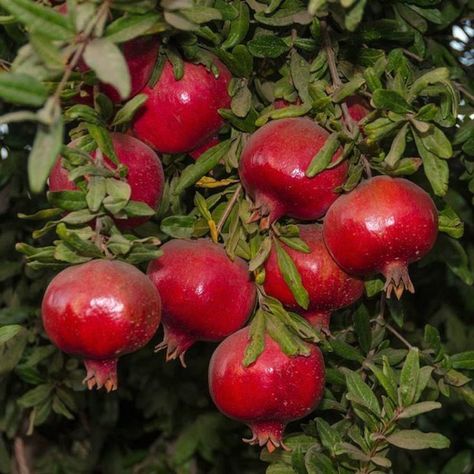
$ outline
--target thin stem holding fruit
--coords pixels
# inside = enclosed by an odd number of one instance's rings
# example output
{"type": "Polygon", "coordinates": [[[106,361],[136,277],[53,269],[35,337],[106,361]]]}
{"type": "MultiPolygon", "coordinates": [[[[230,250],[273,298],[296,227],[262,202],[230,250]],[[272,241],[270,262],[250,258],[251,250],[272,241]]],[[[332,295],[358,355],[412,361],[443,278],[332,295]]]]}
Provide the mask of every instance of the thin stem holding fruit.
{"type": "Polygon", "coordinates": [[[234,192],[225,209],[223,214],[219,220],[217,226],[217,237],[221,232],[223,227],[232,210],[234,205],[238,199],[242,190],[242,186],[243,185],[239,184],[234,192]]]}

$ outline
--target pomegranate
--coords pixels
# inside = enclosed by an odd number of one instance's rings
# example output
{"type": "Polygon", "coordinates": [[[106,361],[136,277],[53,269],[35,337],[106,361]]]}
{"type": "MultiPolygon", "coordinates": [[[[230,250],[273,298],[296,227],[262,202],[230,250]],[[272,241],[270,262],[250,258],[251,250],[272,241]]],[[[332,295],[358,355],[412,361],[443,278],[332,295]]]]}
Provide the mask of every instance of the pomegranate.
{"type": "MultiPolygon", "coordinates": [[[[150,77],[158,56],[159,47],[159,43],[156,37],[148,36],[135,38],[122,44],[121,48],[129,70],[131,82],[131,91],[128,98],[132,98],[140,92],[146,84],[150,77]]],[[[100,90],[110,98],[115,103],[120,103],[122,100],[119,93],[113,86],[104,83],[100,85],[100,90]]],[[[92,87],[85,85],[81,92],[85,95],[74,98],[75,102],[90,106],[93,102],[92,95],[92,87]]],[[[68,7],[67,3],[63,3],[53,8],[59,13],[63,15],[68,15],[68,7]]],[[[77,65],[79,71],[84,73],[90,69],[81,57],[77,65]]]]}
{"type": "Polygon", "coordinates": [[[191,151],[207,142],[223,126],[223,121],[217,110],[221,108],[229,108],[231,99],[226,90],[232,76],[225,66],[216,59],[213,60],[219,71],[218,79],[204,66],[184,61],[184,74],[181,80],[175,80],[172,64],[167,61],[162,72],[160,78],[153,88],[147,86],[141,91],[148,96],[148,100],[138,113],[134,123],[134,131],[137,137],[161,152],[170,153],[179,153],[191,151]]]}
{"type": "Polygon", "coordinates": [[[94,260],[83,264],[67,268],[58,274],[50,283],[45,293],[42,304],[42,317],[45,330],[52,342],[64,352],[83,358],[87,371],[87,375],[84,381],[89,389],[105,387],[107,391],[115,390],[117,386],[117,361],[120,356],[141,349],[152,337],[160,324],[161,310],[160,298],[156,289],[146,276],[133,266],[124,262],[105,260],[94,260]]]}
{"type": "Polygon", "coordinates": [[[163,302],[163,316],[164,340],[156,349],[167,349],[166,361],[179,357],[183,365],[185,352],[195,341],[219,341],[243,326],[252,312],[255,303],[256,289],[250,278],[246,262],[239,258],[231,261],[221,246],[204,239],[196,240],[172,240],[162,245],[163,255],[149,264],[147,273],[159,291],[163,302]]]}
{"type": "Polygon", "coordinates": [[[244,441],[253,444],[265,445],[270,452],[280,446],[284,447],[282,439],[285,427],[288,422],[302,418],[312,412],[321,400],[324,391],[325,375],[324,361],[321,352],[317,346],[312,345],[309,357],[300,356],[290,357],[283,353],[278,344],[266,334],[265,339],[265,349],[256,361],[248,367],[244,367],[242,362],[249,339],[249,328],[246,327],[228,337],[218,346],[211,359],[209,369],[209,387],[212,399],[220,411],[229,417],[248,424],[252,432],[252,438],[244,441]]]}
{"type": "Polygon", "coordinates": [[[370,111],[369,106],[367,102],[363,97],[357,96],[349,96],[345,102],[348,108],[349,114],[355,122],[359,122],[368,115],[370,111]]]}
{"type": "MultiPolygon", "coordinates": [[[[135,138],[125,134],[113,133],[111,135],[113,145],[118,158],[121,163],[127,166],[128,170],[126,179],[131,188],[131,200],[143,202],[156,209],[160,201],[164,187],[164,175],[161,163],[155,152],[146,145],[135,138]]],[[[49,175],[49,191],[63,191],[76,189],[75,184],[69,180],[68,173],[63,167],[59,158],[49,175]]],[[[117,220],[121,227],[136,227],[150,219],[146,217],[117,220]]],[[[105,158],[105,165],[111,169],[115,169],[115,165],[109,159],[105,158]]],[[[91,154],[95,158],[96,152],[91,154]]]]}
{"type": "MultiPolygon", "coordinates": [[[[254,221],[262,217],[261,228],[267,227],[273,222],[284,215],[303,220],[312,220],[322,217],[337,197],[337,188],[343,184],[346,178],[348,166],[345,161],[331,169],[326,170],[311,178],[306,177],[305,173],[314,156],[320,151],[329,136],[328,132],[308,118],[287,118],[267,123],[251,136],[243,151],[239,167],[240,176],[245,189],[254,200],[254,221]]],[[[333,161],[339,157],[341,149],[334,154],[333,161]]]]}
{"type": "Polygon", "coordinates": [[[385,289],[389,297],[393,290],[399,299],[405,289],[414,293],[414,288],[408,274],[407,264],[418,260],[428,253],[435,243],[437,232],[437,210],[430,196],[417,185],[405,179],[377,176],[364,182],[351,192],[339,198],[330,208],[324,221],[323,233],[325,242],[334,259],[348,273],[359,275],[366,275],[374,273],[382,273],[386,279],[385,289]]]}
{"type": "Polygon", "coordinates": [[[220,143],[219,135],[215,135],[210,138],[207,142],[200,146],[188,153],[194,160],[196,160],[204,153],[211,148],[220,143]]]}
{"type": "Polygon", "coordinates": [[[310,249],[310,253],[304,253],[283,245],[286,251],[292,258],[301,276],[303,285],[308,292],[310,302],[307,311],[303,311],[298,305],[291,291],[284,280],[279,268],[275,248],[272,249],[265,265],[265,275],[264,289],[267,294],[276,298],[286,307],[303,315],[312,324],[317,327],[328,328],[331,312],[352,304],[361,297],[364,289],[363,281],[352,277],[346,273],[336,264],[327,250],[323,240],[322,231],[322,226],[318,225],[299,225],[301,239],[305,241],[310,249]]]}

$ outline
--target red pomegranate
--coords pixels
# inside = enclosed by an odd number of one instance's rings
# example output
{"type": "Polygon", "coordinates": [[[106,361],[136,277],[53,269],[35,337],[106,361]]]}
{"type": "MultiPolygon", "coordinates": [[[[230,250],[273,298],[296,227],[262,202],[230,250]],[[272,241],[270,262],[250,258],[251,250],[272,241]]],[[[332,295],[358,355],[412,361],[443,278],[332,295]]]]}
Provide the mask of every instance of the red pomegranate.
{"type": "Polygon", "coordinates": [[[405,289],[414,292],[414,288],[408,274],[407,264],[418,260],[428,253],[435,243],[437,232],[437,210],[430,196],[417,185],[405,179],[377,176],[364,182],[351,192],[340,197],[330,208],[324,221],[323,232],[325,242],[334,259],[348,273],[359,275],[368,275],[374,273],[382,273],[386,279],[385,288],[389,297],[393,290],[399,299],[405,289]]]}
{"type": "Polygon", "coordinates": [[[196,240],[171,240],[162,246],[163,256],[151,262],[148,268],[147,273],[160,293],[163,304],[163,315],[164,339],[157,349],[167,348],[167,360],[179,358],[184,365],[184,356],[187,349],[196,341],[219,341],[242,327],[249,317],[255,304],[256,290],[254,283],[250,279],[247,264],[240,258],[231,261],[222,247],[204,239],[196,240]]]}
{"type": "MultiPolygon", "coordinates": [[[[148,81],[150,77],[157,59],[159,50],[159,43],[156,37],[148,36],[133,39],[122,44],[121,48],[129,70],[131,82],[131,91],[128,98],[132,98],[142,90],[148,81]]],[[[113,86],[104,83],[100,85],[100,90],[110,98],[114,103],[118,103],[123,100],[118,92],[113,86]]],[[[92,95],[92,87],[86,85],[82,91],[84,95],[73,98],[76,102],[87,105],[93,104],[92,95]]],[[[68,7],[67,3],[62,3],[54,8],[59,14],[68,15],[68,7]]],[[[82,58],[81,58],[76,68],[81,72],[87,72],[89,68],[82,58]]]]}
{"type": "MultiPolygon", "coordinates": [[[[131,188],[131,200],[143,202],[156,209],[160,201],[164,187],[164,175],[161,163],[155,152],[146,145],[135,138],[125,134],[113,133],[111,135],[113,145],[118,158],[121,163],[127,166],[128,170],[126,179],[131,188]]],[[[49,189],[54,192],[77,189],[75,184],[69,180],[67,171],[63,167],[60,158],[54,166],[49,177],[49,189]]],[[[136,227],[150,219],[145,217],[131,218],[117,221],[121,227],[136,227]]],[[[105,164],[111,169],[115,169],[115,165],[106,157],[105,164]]],[[[96,157],[96,152],[92,152],[92,156],[96,157]]]]}
{"type": "Polygon", "coordinates": [[[197,160],[204,153],[211,148],[220,143],[219,135],[215,135],[210,138],[207,142],[188,153],[195,160],[197,160]]]}
{"type": "Polygon", "coordinates": [[[307,311],[303,311],[298,305],[283,277],[279,268],[275,248],[272,249],[265,265],[265,276],[264,289],[267,294],[276,298],[286,307],[303,315],[314,326],[328,328],[331,312],[350,305],[361,297],[364,289],[363,281],[353,277],[344,272],[333,260],[324,243],[322,233],[322,225],[300,225],[300,236],[310,248],[310,253],[304,253],[291,248],[283,244],[284,249],[292,258],[301,276],[303,285],[308,292],[310,302],[307,311]]]}
{"type": "Polygon", "coordinates": [[[358,123],[368,115],[370,111],[368,102],[362,97],[360,96],[349,96],[345,102],[348,108],[349,113],[353,120],[358,123]]]}
{"type": "Polygon", "coordinates": [[[83,358],[87,371],[87,375],[84,381],[89,388],[105,386],[107,391],[115,390],[117,386],[117,361],[120,356],[141,349],[152,337],[160,324],[161,310],[160,298],[156,289],[146,276],[133,266],[123,262],[106,260],[94,260],[87,263],[67,268],[58,274],[50,283],[45,293],[42,304],[42,317],[45,330],[52,342],[64,352],[83,358]]]}
{"type": "Polygon", "coordinates": [[[202,145],[220,129],[223,124],[223,120],[217,110],[221,108],[228,108],[231,100],[227,90],[231,75],[225,66],[216,59],[213,60],[219,71],[218,78],[204,66],[184,61],[184,74],[181,80],[175,80],[172,64],[166,62],[160,78],[153,88],[146,87],[141,91],[148,96],[148,100],[138,113],[134,123],[134,131],[137,137],[161,152],[170,153],[180,153],[190,151],[202,145]]]}
{"type": "MultiPolygon", "coordinates": [[[[321,218],[337,197],[337,188],[343,184],[346,178],[348,167],[347,163],[343,162],[331,169],[326,170],[311,178],[306,177],[305,173],[312,160],[325,143],[329,135],[325,130],[308,118],[289,118],[269,122],[252,135],[244,148],[239,167],[240,177],[245,188],[254,201],[255,212],[254,218],[263,218],[260,226],[265,227],[284,215],[302,220],[311,220],[321,218]]],[[[341,154],[339,149],[334,156],[333,161],[341,154]]]]}
{"type": "Polygon", "coordinates": [[[221,412],[230,417],[248,424],[252,432],[252,438],[244,441],[253,444],[265,445],[270,452],[280,446],[284,447],[282,439],[284,430],[287,423],[304,417],[314,410],[322,398],[325,380],[325,370],[323,357],[318,347],[311,344],[311,351],[308,357],[300,356],[290,357],[283,353],[278,344],[266,334],[265,339],[265,349],[256,361],[248,367],[244,367],[242,362],[246,348],[249,342],[249,328],[246,327],[228,337],[218,346],[211,359],[209,369],[209,388],[213,401],[221,412]]]}

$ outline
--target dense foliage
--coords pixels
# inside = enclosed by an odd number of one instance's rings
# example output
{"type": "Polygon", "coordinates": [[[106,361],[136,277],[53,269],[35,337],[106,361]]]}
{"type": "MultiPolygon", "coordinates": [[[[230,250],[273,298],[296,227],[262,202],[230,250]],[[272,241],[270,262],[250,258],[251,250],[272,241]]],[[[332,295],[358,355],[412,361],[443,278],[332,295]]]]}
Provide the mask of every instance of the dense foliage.
{"type": "Polygon", "coordinates": [[[67,15],[50,0],[0,0],[0,376],[0,473],[84,473],[272,473],[468,473],[473,469],[474,371],[474,248],[472,241],[474,230],[474,94],[472,49],[474,2],[466,0],[245,0],[67,0],[67,15]],[[288,427],[286,442],[291,451],[277,450],[271,454],[241,443],[248,429],[219,415],[208,394],[207,367],[214,345],[199,343],[188,351],[186,369],[153,352],[153,344],[120,360],[118,392],[88,392],[82,383],[85,373],[78,360],[61,353],[48,341],[41,324],[39,307],[46,284],[59,269],[105,256],[121,259],[140,267],[160,255],[160,240],[206,236],[223,243],[229,256],[246,258],[259,286],[264,282],[263,265],[273,242],[279,242],[281,269],[299,303],[307,297],[291,259],[280,244],[305,251],[293,219],[282,218],[268,230],[251,221],[252,203],[242,190],[237,169],[241,152],[251,133],[272,119],[311,116],[332,135],[310,168],[314,176],[327,168],[339,143],[350,166],[344,193],[372,174],[408,177],[433,195],[439,214],[439,236],[433,252],[409,270],[417,292],[386,300],[379,277],[366,281],[364,301],[333,316],[330,331],[317,331],[261,292],[251,329],[254,336],[245,356],[247,365],[259,356],[263,331],[267,331],[288,354],[306,353],[302,339],[317,341],[325,356],[327,384],[323,401],[313,415],[288,427]],[[158,211],[149,222],[133,230],[118,228],[111,217],[145,217],[155,214],[149,206],[130,200],[130,188],[120,180],[128,170],[120,166],[114,175],[87,155],[95,149],[115,161],[110,131],[126,131],[147,98],[141,94],[121,103],[113,103],[98,83],[110,83],[122,98],[130,93],[130,77],[119,45],[135,38],[153,35],[160,41],[159,55],[149,81],[155,85],[168,59],[178,80],[183,74],[183,60],[203,64],[215,71],[214,54],[228,67],[234,78],[230,84],[231,108],[219,111],[225,122],[217,143],[194,162],[188,154],[161,154],[166,178],[165,193],[158,211]],[[59,153],[77,184],[76,190],[46,194],[46,180],[59,153]],[[346,98],[359,95],[371,110],[358,127],[348,116],[346,98]],[[76,149],[64,146],[76,138],[76,149]],[[283,101],[284,107],[274,107],[275,99],[283,101]],[[83,56],[89,68],[79,67],[83,56]]]}

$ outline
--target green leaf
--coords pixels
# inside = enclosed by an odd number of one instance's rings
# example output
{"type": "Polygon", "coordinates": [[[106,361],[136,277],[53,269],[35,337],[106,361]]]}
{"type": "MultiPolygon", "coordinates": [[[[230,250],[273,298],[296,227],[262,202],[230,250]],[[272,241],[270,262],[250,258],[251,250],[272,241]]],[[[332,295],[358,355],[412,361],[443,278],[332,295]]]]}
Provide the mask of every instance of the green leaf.
{"type": "Polygon", "coordinates": [[[287,52],[289,49],[289,47],[285,41],[281,38],[277,36],[271,35],[262,35],[250,40],[247,44],[248,49],[252,56],[260,58],[276,58],[287,52]]]}
{"type": "Polygon", "coordinates": [[[390,150],[385,159],[385,163],[391,168],[394,168],[399,161],[403,156],[406,146],[406,139],[408,128],[408,124],[405,124],[400,130],[397,134],[392,143],[390,150]]]}
{"type": "Polygon", "coordinates": [[[429,130],[426,134],[421,134],[420,138],[424,146],[427,150],[441,158],[447,159],[451,158],[453,154],[453,150],[450,142],[446,136],[441,130],[441,129],[435,126],[431,126],[429,130]]]}
{"type": "Polygon", "coordinates": [[[130,122],[134,117],[136,113],[143,104],[147,101],[148,97],[146,94],[138,94],[127,102],[117,113],[113,119],[112,126],[122,125],[130,122]]]}
{"type": "Polygon", "coordinates": [[[61,56],[61,52],[53,42],[47,36],[42,33],[38,32],[33,32],[30,36],[30,41],[33,48],[38,55],[45,64],[48,67],[55,70],[62,71],[65,67],[65,62],[61,56]]]}
{"type": "Polygon", "coordinates": [[[189,238],[192,236],[194,228],[195,218],[191,216],[178,216],[171,216],[164,218],[161,222],[160,228],[162,232],[163,232],[171,237],[180,239],[189,238]]]}
{"type": "Polygon", "coordinates": [[[232,48],[243,41],[247,34],[249,29],[250,23],[250,16],[248,7],[244,1],[240,1],[238,4],[238,17],[232,21],[226,40],[221,44],[221,48],[226,49],[232,48]]]}
{"type": "Polygon", "coordinates": [[[342,442],[342,438],[339,432],[327,423],[324,419],[320,418],[316,418],[315,421],[321,443],[324,447],[332,453],[334,453],[335,448],[338,443],[342,442]]]}
{"type": "Polygon", "coordinates": [[[421,414],[429,412],[438,409],[442,407],[441,403],[437,402],[429,401],[424,402],[420,402],[405,408],[399,413],[398,418],[402,419],[415,417],[421,414]]]}
{"type": "Polygon", "coordinates": [[[448,80],[450,74],[448,68],[444,67],[440,67],[432,70],[424,74],[415,81],[412,85],[410,89],[408,100],[411,101],[415,97],[421,92],[425,90],[429,85],[434,84],[448,80]]]}
{"type": "Polygon", "coordinates": [[[474,351],[468,351],[460,353],[454,355],[450,358],[453,368],[457,369],[474,370],[474,351]]]}
{"type": "Polygon", "coordinates": [[[458,453],[447,462],[444,466],[440,474],[468,474],[472,467],[472,461],[473,455],[472,450],[468,449],[458,453]]]}
{"type": "Polygon", "coordinates": [[[312,160],[307,169],[305,173],[307,177],[311,178],[315,176],[327,168],[339,147],[339,141],[337,133],[332,133],[328,138],[322,147],[312,160]]]}
{"type": "Polygon", "coordinates": [[[151,30],[156,31],[161,31],[166,27],[159,14],[151,12],[147,12],[146,14],[140,15],[130,15],[120,17],[108,25],[105,31],[105,37],[110,41],[114,43],[121,43],[131,40],[148,32],[151,30]]]}
{"type": "Polygon", "coordinates": [[[352,346],[348,344],[340,339],[334,339],[330,341],[330,345],[336,354],[345,359],[362,363],[364,358],[360,351],[352,346]]]}
{"type": "Polygon", "coordinates": [[[433,189],[434,193],[438,196],[444,196],[448,190],[449,170],[447,162],[434,154],[427,150],[417,132],[414,131],[413,134],[418,151],[423,161],[423,165],[425,173],[433,189]]]}
{"type": "Polygon", "coordinates": [[[300,252],[306,253],[310,253],[312,251],[311,250],[307,244],[301,238],[297,237],[286,237],[282,235],[278,237],[278,239],[287,246],[291,248],[300,252]]]}
{"type": "Polygon", "coordinates": [[[6,73],[4,72],[0,74],[0,97],[7,102],[20,105],[26,105],[38,107],[42,105],[46,100],[48,96],[48,91],[38,80],[25,74],[15,73],[6,73]]]}
{"type": "Polygon", "coordinates": [[[343,100],[352,95],[365,83],[365,78],[361,75],[355,75],[350,81],[342,85],[336,89],[332,96],[332,100],[336,103],[342,102],[343,100]]]}
{"type": "Polygon", "coordinates": [[[354,402],[367,408],[373,413],[380,417],[381,411],[379,403],[375,395],[371,389],[362,379],[359,373],[348,370],[347,369],[345,373],[348,391],[347,398],[354,402]]]}
{"type": "Polygon", "coordinates": [[[194,184],[201,178],[214,168],[227,153],[230,150],[231,140],[225,140],[211,148],[201,155],[197,162],[189,166],[183,171],[175,188],[174,193],[177,194],[181,194],[186,189],[194,184]]]}
{"type": "Polygon", "coordinates": [[[401,114],[405,114],[411,112],[412,110],[411,106],[408,103],[399,93],[393,90],[379,89],[373,93],[372,98],[374,105],[378,108],[387,109],[393,112],[401,114]]]}
{"type": "Polygon", "coordinates": [[[156,212],[154,209],[144,202],[138,201],[128,201],[123,210],[128,217],[149,217],[154,216],[156,212]]]}
{"type": "Polygon", "coordinates": [[[4,344],[5,343],[14,337],[21,331],[23,330],[22,326],[14,324],[12,325],[8,325],[1,327],[0,328],[0,345],[4,344]]]}
{"type": "Polygon", "coordinates": [[[18,20],[26,25],[31,32],[39,32],[45,36],[54,40],[61,40],[66,41],[71,40],[74,34],[73,26],[67,16],[62,15],[53,9],[44,6],[30,0],[0,0],[0,6],[4,8],[10,13],[15,16],[18,20]]]}
{"type": "Polygon", "coordinates": [[[104,83],[109,84],[115,88],[122,99],[126,99],[130,95],[131,89],[131,81],[128,66],[122,53],[118,47],[110,41],[104,38],[98,38],[89,42],[84,52],[83,57],[86,64],[93,69],[100,81],[104,83]]]}
{"type": "Polygon", "coordinates": [[[418,430],[401,430],[387,437],[386,440],[391,444],[400,448],[410,450],[418,450],[430,448],[435,449],[445,449],[450,446],[450,442],[448,438],[438,433],[425,433],[418,430]]]}
{"type": "Polygon", "coordinates": [[[53,390],[53,385],[49,384],[42,384],[30,390],[20,397],[17,402],[21,407],[28,408],[35,406],[40,404],[49,398],[53,390]]]}
{"type": "Polygon", "coordinates": [[[63,121],[58,105],[56,103],[52,123],[48,126],[39,124],[36,134],[32,149],[29,156],[28,163],[28,173],[30,189],[34,193],[40,193],[43,189],[50,172],[56,161],[62,145],[64,128],[63,121]]]}
{"type": "Polygon", "coordinates": [[[80,191],[59,191],[57,192],[48,192],[47,196],[50,203],[54,206],[63,209],[67,211],[73,211],[83,209],[87,207],[86,196],[84,192],[80,191]]]}
{"type": "Polygon", "coordinates": [[[305,464],[308,474],[337,474],[338,471],[335,469],[331,460],[331,459],[321,452],[317,446],[308,450],[305,457],[305,464]]]}
{"type": "Polygon", "coordinates": [[[372,338],[370,324],[370,319],[368,311],[364,304],[360,304],[354,313],[354,328],[361,348],[364,353],[367,354],[371,348],[372,338]]]}
{"type": "Polygon", "coordinates": [[[369,363],[368,366],[372,372],[373,372],[377,379],[380,384],[383,387],[387,394],[393,402],[397,403],[397,384],[395,380],[390,376],[383,371],[378,367],[375,364],[369,363]]]}
{"type": "Polygon", "coordinates": [[[266,317],[264,311],[258,309],[250,325],[249,336],[249,343],[246,348],[243,361],[243,365],[247,367],[254,363],[265,348],[265,335],[266,317]]]}
{"type": "Polygon", "coordinates": [[[56,232],[60,239],[64,241],[70,247],[78,252],[81,256],[90,257],[102,257],[102,254],[98,247],[92,243],[81,238],[75,230],[68,230],[64,223],[59,223],[56,229],[56,232]]]}
{"type": "Polygon", "coordinates": [[[249,265],[249,271],[252,272],[265,263],[271,250],[272,245],[272,241],[271,237],[267,236],[262,242],[257,252],[254,257],[250,260],[249,265]]]}
{"type": "Polygon", "coordinates": [[[86,199],[87,205],[92,212],[97,212],[100,208],[105,197],[106,193],[106,181],[104,177],[100,176],[90,176],[88,183],[88,190],[86,195],[86,199]]]}
{"type": "Polygon", "coordinates": [[[409,351],[400,375],[400,386],[399,390],[400,396],[400,404],[405,407],[410,405],[414,402],[420,370],[419,361],[419,352],[418,348],[411,348],[409,351]]]}
{"type": "Polygon", "coordinates": [[[278,242],[275,238],[274,242],[277,256],[278,265],[284,280],[291,291],[296,301],[303,309],[307,309],[309,304],[309,295],[302,283],[301,277],[296,266],[291,258],[288,254],[278,242]]]}
{"type": "Polygon", "coordinates": [[[464,224],[454,210],[450,206],[446,206],[443,210],[438,213],[438,230],[447,234],[451,237],[457,239],[461,238],[464,233],[464,224]]]}
{"type": "Polygon", "coordinates": [[[363,17],[364,13],[365,5],[366,7],[367,0],[357,0],[355,4],[345,16],[345,25],[348,30],[352,32],[356,30],[363,17]]]}
{"type": "Polygon", "coordinates": [[[304,103],[311,103],[311,97],[309,93],[310,73],[310,66],[308,62],[300,55],[294,50],[293,50],[290,57],[290,68],[291,76],[293,84],[298,92],[299,96],[304,103]]]}
{"type": "Polygon", "coordinates": [[[120,163],[116,154],[112,140],[109,132],[105,127],[92,124],[88,123],[87,128],[90,134],[97,144],[101,152],[115,164],[117,165],[120,163]]]}

